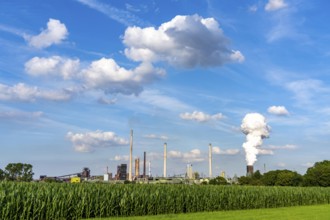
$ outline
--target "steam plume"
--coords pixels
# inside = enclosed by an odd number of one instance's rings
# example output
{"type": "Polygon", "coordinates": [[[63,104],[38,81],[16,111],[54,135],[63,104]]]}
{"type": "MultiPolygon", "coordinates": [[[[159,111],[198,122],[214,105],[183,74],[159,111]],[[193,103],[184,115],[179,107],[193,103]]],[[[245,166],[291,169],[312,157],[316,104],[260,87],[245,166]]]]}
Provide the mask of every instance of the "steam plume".
{"type": "Polygon", "coordinates": [[[246,115],[242,121],[241,127],[241,131],[245,134],[246,134],[246,141],[243,145],[244,150],[245,148],[247,165],[251,165],[252,166],[257,160],[257,156],[259,152],[259,148],[262,144],[262,139],[267,138],[269,137],[270,129],[271,128],[267,125],[266,120],[264,116],[258,113],[250,113],[246,115]]]}

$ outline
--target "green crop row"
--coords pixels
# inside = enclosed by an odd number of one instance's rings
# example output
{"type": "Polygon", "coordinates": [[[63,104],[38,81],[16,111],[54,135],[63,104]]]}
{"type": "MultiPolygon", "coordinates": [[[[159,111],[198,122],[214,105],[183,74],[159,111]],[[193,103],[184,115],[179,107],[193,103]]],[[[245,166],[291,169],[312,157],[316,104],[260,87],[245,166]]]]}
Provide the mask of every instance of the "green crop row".
{"type": "Polygon", "coordinates": [[[182,213],[206,211],[231,210],[241,209],[264,208],[319,204],[330,204],[330,188],[270,187],[217,186],[205,185],[142,185],[135,184],[121,185],[99,184],[69,184],[47,183],[26,183],[0,182],[0,219],[8,219],[12,220],[19,219],[38,219],[42,220],[51,219],[75,219],[99,217],[122,216],[151,215],[174,213],[182,213]]]}

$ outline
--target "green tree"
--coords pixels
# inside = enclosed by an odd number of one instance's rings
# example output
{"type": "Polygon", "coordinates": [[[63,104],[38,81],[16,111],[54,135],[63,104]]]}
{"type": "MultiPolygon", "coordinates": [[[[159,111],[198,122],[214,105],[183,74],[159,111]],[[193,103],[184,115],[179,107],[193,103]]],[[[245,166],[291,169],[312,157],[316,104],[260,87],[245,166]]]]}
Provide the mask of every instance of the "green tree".
{"type": "Polygon", "coordinates": [[[328,160],[323,160],[325,161],[315,163],[313,167],[308,168],[307,172],[306,173],[303,178],[303,185],[306,186],[316,186],[329,187],[330,185],[330,161],[328,160]]]}
{"type": "Polygon", "coordinates": [[[264,174],[262,178],[261,179],[262,183],[267,186],[297,186],[301,184],[302,180],[302,176],[296,172],[288,170],[276,170],[274,171],[270,171],[264,174]]]}
{"type": "Polygon", "coordinates": [[[5,179],[5,173],[1,168],[0,171],[0,181],[5,179]]]}
{"type": "Polygon", "coordinates": [[[219,176],[215,178],[210,180],[209,183],[209,184],[214,185],[227,185],[229,184],[225,178],[220,176],[219,176]]]}
{"type": "Polygon", "coordinates": [[[14,181],[23,181],[27,182],[32,181],[33,177],[33,173],[34,174],[32,170],[33,166],[31,164],[15,163],[9,163],[5,168],[5,173],[6,179],[14,181]]]}

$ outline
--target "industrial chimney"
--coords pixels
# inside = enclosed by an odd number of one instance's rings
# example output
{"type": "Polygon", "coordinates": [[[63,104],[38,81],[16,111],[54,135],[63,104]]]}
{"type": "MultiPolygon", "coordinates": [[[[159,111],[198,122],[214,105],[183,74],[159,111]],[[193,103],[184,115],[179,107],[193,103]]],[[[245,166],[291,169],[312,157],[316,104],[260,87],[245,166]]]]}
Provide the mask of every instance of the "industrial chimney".
{"type": "Polygon", "coordinates": [[[144,156],[143,169],[143,178],[146,178],[146,152],[144,152],[144,156]]]}
{"type": "Polygon", "coordinates": [[[133,143],[133,131],[131,128],[130,137],[130,148],[129,163],[129,181],[132,181],[132,159],[133,143]]]}
{"type": "Polygon", "coordinates": [[[245,175],[249,176],[252,176],[254,171],[253,170],[253,166],[252,165],[248,165],[247,168],[247,174],[245,175]]]}
{"type": "Polygon", "coordinates": [[[212,178],[212,146],[210,142],[209,147],[209,177],[212,178]]]}
{"type": "Polygon", "coordinates": [[[166,178],[167,174],[166,173],[167,169],[166,165],[167,159],[167,143],[164,143],[164,166],[163,170],[164,168],[163,173],[163,177],[166,178]]]}
{"type": "Polygon", "coordinates": [[[139,178],[140,172],[140,160],[141,159],[137,158],[135,160],[135,177],[138,178],[139,178]]]}

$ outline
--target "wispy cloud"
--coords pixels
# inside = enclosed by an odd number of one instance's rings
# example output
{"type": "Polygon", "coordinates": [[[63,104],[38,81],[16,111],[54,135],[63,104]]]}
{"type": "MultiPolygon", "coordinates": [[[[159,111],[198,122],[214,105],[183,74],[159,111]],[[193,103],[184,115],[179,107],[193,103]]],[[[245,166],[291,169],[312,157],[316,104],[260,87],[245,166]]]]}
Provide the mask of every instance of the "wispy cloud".
{"type": "Polygon", "coordinates": [[[146,26],[150,26],[149,22],[144,21],[130,12],[128,11],[119,9],[108,4],[103,3],[97,0],[75,0],[78,2],[87,6],[104,14],[110,18],[126,26],[132,26],[137,25],[146,26]]]}
{"type": "Polygon", "coordinates": [[[9,33],[23,38],[25,37],[25,32],[22,30],[9,26],[2,24],[0,24],[0,31],[9,33]]]}

